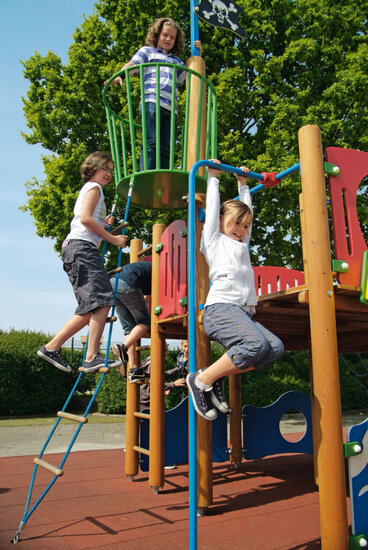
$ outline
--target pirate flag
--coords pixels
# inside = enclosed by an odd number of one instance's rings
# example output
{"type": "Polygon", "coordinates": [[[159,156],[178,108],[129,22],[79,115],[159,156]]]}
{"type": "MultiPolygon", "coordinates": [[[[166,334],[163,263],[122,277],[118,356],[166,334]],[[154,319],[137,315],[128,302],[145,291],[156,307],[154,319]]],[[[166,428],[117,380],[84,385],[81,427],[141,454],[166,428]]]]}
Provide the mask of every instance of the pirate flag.
{"type": "Polygon", "coordinates": [[[201,0],[199,6],[195,6],[194,10],[198,17],[213,26],[230,30],[236,34],[241,38],[245,36],[245,30],[239,25],[238,16],[241,11],[240,7],[234,2],[227,0],[201,0]]]}

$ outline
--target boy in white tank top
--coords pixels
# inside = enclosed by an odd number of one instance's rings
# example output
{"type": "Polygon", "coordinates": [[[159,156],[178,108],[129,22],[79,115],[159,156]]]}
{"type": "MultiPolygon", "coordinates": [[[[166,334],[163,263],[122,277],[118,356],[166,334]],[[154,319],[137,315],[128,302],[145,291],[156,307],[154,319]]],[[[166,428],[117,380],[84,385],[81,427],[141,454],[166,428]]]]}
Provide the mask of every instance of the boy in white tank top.
{"type": "MultiPolygon", "coordinates": [[[[71,229],[62,246],[62,255],[63,267],[70,279],[78,304],[75,314],[70,318],[56,336],[38,351],[38,355],[58,368],[66,372],[71,372],[71,368],[61,354],[61,348],[64,343],[89,323],[88,343],[85,360],[83,366],[85,372],[93,372],[104,366],[105,358],[98,353],[100,342],[110,307],[114,304],[114,297],[111,285],[101,257],[97,249],[102,239],[120,248],[124,248],[126,244],[126,236],[121,235],[115,236],[107,232],[105,227],[112,222],[112,217],[106,215],[103,187],[111,182],[114,167],[111,157],[106,153],[98,151],[89,155],[81,165],[81,174],[85,183],[80,192],[74,207],[74,215],[71,225],[71,229]]],[[[107,367],[119,367],[122,361],[109,361],[107,367]]]]}

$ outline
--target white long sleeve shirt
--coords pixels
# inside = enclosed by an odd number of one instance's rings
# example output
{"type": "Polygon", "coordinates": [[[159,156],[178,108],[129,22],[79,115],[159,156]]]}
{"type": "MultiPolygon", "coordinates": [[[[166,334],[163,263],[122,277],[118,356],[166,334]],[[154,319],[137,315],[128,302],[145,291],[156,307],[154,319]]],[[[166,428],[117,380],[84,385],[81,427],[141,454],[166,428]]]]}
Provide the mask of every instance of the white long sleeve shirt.
{"type": "MultiPolygon", "coordinates": [[[[219,180],[213,177],[208,180],[206,198],[206,218],[202,234],[201,251],[204,255],[209,266],[209,276],[212,282],[205,305],[208,306],[217,303],[230,303],[245,306],[254,314],[257,298],[254,281],[254,273],[251,265],[248,246],[251,234],[251,224],[242,242],[237,241],[220,232],[219,221],[220,204],[219,185],[219,180]]],[[[239,199],[248,205],[253,215],[251,196],[247,185],[242,185],[239,190],[239,199]]]]}

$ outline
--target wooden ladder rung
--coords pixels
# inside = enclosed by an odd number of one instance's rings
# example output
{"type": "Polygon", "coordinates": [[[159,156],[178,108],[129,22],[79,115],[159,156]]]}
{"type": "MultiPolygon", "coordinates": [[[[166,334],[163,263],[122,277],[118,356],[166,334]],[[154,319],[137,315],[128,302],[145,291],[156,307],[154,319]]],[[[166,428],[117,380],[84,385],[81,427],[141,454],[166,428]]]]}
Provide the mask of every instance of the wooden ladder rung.
{"type": "Polygon", "coordinates": [[[123,269],[122,267],[118,267],[108,272],[107,274],[109,278],[113,277],[115,274],[120,273],[123,269]]]}
{"type": "Polygon", "coordinates": [[[124,222],[111,231],[111,234],[114,235],[120,235],[124,227],[129,227],[129,222],[126,221],[124,222]]]}
{"type": "Polygon", "coordinates": [[[138,252],[138,257],[143,256],[152,250],[152,245],[153,244],[149,245],[145,248],[138,252]]]}
{"type": "Polygon", "coordinates": [[[144,454],[148,456],[150,455],[150,454],[149,450],[146,449],[139,446],[133,446],[133,450],[142,454],[144,454]]]}
{"type": "Polygon", "coordinates": [[[44,468],[54,474],[60,477],[62,476],[64,472],[60,469],[53,465],[39,458],[34,458],[34,463],[44,468]]]}
{"type": "MultiPolygon", "coordinates": [[[[106,373],[113,369],[111,369],[107,367],[102,367],[96,371],[93,371],[92,374],[94,374],[98,372],[101,373],[106,373]]],[[[78,368],[79,373],[80,372],[84,372],[84,368],[82,366],[78,368]]],[[[90,374],[92,373],[87,373],[90,374]]]]}
{"type": "Polygon", "coordinates": [[[138,418],[140,418],[150,420],[150,414],[146,413],[136,412],[134,412],[134,416],[138,418]]]}
{"type": "Polygon", "coordinates": [[[111,322],[115,322],[117,319],[117,317],[115,316],[109,316],[111,317],[107,317],[106,322],[106,324],[111,322]]]}
{"type": "Polygon", "coordinates": [[[149,350],[151,349],[151,346],[150,345],[147,345],[143,346],[136,346],[136,351],[140,351],[149,350]]]}
{"type": "Polygon", "coordinates": [[[82,423],[86,423],[88,422],[88,418],[83,416],[75,415],[74,414],[62,411],[58,411],[57,414],[57,416],[61,418],[65,418],[76,422],[82,423]]]}

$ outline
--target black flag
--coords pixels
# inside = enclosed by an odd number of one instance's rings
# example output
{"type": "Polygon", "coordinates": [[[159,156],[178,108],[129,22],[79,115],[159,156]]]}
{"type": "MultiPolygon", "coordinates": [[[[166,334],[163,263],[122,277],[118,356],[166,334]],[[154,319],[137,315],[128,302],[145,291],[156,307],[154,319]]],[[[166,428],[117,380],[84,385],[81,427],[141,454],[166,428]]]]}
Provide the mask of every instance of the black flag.
{"type": "Polygon", "coordinates": [[[198,17],[213,26],[230,30],[236,34],[241,38],[245,36],[245,30],[239,25],[238,16],[241,11],[240,7],[234,2],[227,0],[201,0],[199,5],[194,7],[194,10],[198,17]]]}

